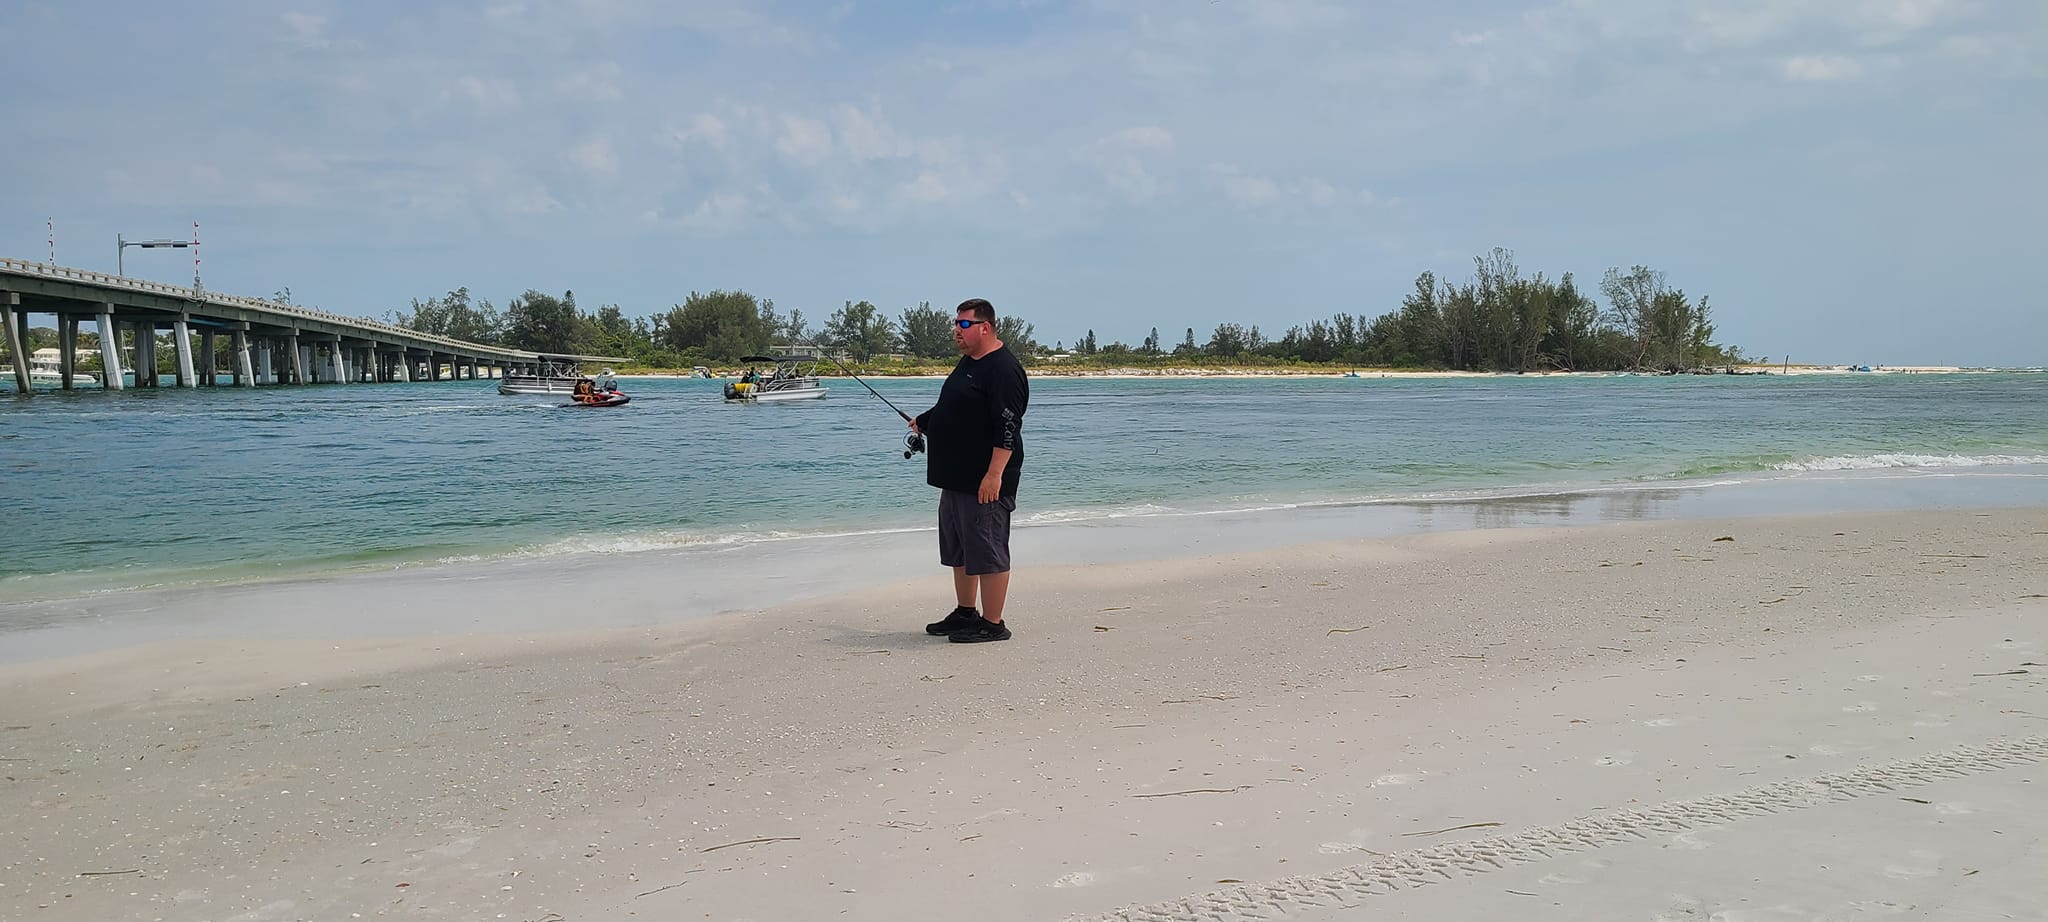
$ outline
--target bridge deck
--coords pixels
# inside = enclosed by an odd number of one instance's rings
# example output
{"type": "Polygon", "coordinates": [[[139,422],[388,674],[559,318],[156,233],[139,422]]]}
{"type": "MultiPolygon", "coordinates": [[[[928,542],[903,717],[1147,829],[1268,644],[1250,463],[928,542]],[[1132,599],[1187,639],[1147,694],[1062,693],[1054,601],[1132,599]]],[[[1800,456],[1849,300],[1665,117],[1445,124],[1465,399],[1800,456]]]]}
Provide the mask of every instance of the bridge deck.
{"type": "Polygon", "coordinates": [[[19,394],[33,391],[27,352],[29,313],[56,314],[61,342],[61,387],[69,389],[79,323],[90,320],[101,330],[103,379],[112,390],[122,387],[121,356],[129,355],[137,387],[157,384],[156,331],[169,327],[178,356],[177,379],[183,387],[211,383],[212,375],[195,375],[191,333],[211,343],[216,332],[233,336],[233,373],[238,384],[439,380],[442,364],[453,368],[453,377],[537,372],[544,363],[559,361],[624,363],[624,358],[534,352],[454,339],[378,321],[287,304],[47,264],[0,258],[0,310],[19,394]],[[132,343],[123,342],[122,330],[131,330],[132,343]]]}

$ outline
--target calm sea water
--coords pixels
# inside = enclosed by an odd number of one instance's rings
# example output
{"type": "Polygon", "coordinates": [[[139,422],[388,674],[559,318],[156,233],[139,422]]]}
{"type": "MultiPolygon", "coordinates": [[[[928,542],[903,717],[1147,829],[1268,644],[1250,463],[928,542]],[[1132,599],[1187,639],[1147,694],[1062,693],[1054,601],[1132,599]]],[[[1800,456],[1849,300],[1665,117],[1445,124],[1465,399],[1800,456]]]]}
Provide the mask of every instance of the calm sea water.
{"type": "MultiPolygon", "coordinates": [[[[903,460],[900,421],[851,380],[832,379],[829,399],[804,405],[725,405],[717,380],[625,380],[633,404],[610,410],[561,409],[556,398],[498,396],[490,382],[70,394],[0,402],[0,503],[10,527],[0,546],[0,602],[95,590],[288,576],[510,557],[543,557],[924,528],[934,516],[921,459],[903,460]]],[[[1650,482],[1720,482],[1882,468],[2048,468],[2048,374],[1890,375],[1837,376],[1262,379],[1033,379],[1020,521],[1027,524],[1397,498],[1514,494],[1650,482]]],[[[936,398],[938,380],[880,380],[874,386],[913,413],[936,398]]]]}

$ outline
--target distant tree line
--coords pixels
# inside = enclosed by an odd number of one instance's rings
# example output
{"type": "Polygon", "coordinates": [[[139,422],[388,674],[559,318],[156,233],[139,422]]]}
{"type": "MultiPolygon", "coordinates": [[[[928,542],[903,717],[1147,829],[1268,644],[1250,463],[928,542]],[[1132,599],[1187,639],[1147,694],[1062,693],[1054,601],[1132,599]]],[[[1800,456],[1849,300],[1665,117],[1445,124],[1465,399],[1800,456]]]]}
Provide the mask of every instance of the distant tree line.
{"type": "MultiPolygon", "coordinates": [[[[1509,250],[1497,249],[1474,260],[1473,275],[1456,284],[1424,271],[1398,307],[1376,316],[1342,313],[1294,327],[1271,339],[1255,324],[1221,323],[1202,339],[1189,327],[1177,344],[1167,346],[1155,326],[1135,347],[1117,340],[1102,346],[1091,329],[1069,351],[1063,341],[1047,347],[1037,341],[1033,325],[1012,314],[1000,315],[998,336],[1022,356],[1079,355],[1098,362],[1189,360],[1253,361],[1498,371],[1581,370],[1686,370],[1745,361],[1739,349],[1717,344],[1709,301],[1669,285],[1664,273],[1642,266],[1607,270],[1598,287],[1605,305],[1581,288],[1569,271],[1553,280],[1541,273],[1524,277],[1509,250]]],[[[858,362],[892,354],[920,360],[953,357],[952,312],[923,302],[892,317],[869,301],[846,301],[815,329],[802,310],[779,311],[773,301],[742,291],[695,292],[663,313],[629,318],[616,303],[585,313],[566,290],[560,297],[529,289],[500,309],[460,288],[389,315],[391,322],[424,332],[542,352],[613,355],[656,368],[731,361],[787,343],[839,351],[858,362]]]]}
{"type": "MultiPolygon", "coordinates": [[[[923,302],[891,318],[869,301],[847,301],[816,329],[800,308],[782,314],[772,301],[741,291],[692,292],[684,302],[655,315],[629,318],[613,303],[588,313],[578,308],[572,291],[557,297],[532,289],[511,300],[502,311],[486,299],[474,299],[465,287],[439,297],[413,301],[409,309],[390,313],[389,322],[415,330],[471,341],[542,352],[621,356],[653,367],[682,367],[707,361],[730,362],[747,355],[765,353],[778,344],[837,350],[860,362],[885,354],[938,360],[956,355],[952,331],[955,314],[923,302]]],[[[1039,353],[1032,325],[1015,316],[998,318],[998,335],[1021,354],[1039,353]]]]}
{"type": "Polygon", "coordinates": [[[1605,306],[1581,289],[1568,271],[1554,281],[1540,273],[1524,278],[1509,251],[1497,249],[1476,259],[1473,275],[1457,285],[1424,271],[1399,307],[1377,316],[1344,314],[1291,327],[1277,339],[1266,336],[1257,324],[1219,323],[1204,341],[1189,327],[1178,345],[1165,347],[1155,326],[1136,348],[1119,341],[1100,346],[1093,329],[1076,341],[1073,353],[1116,360],[1130,357],[1161,356],[1239,360],[1252,357],[1317,364],[1521,372],[1548,370],[1621,370],[1676,371],[1746,362],[1739,348],[1717,344],[1710,303],[1669,285],[1664,273],[1643,266],[1607,270],[1599,287],[1605,306]]]}

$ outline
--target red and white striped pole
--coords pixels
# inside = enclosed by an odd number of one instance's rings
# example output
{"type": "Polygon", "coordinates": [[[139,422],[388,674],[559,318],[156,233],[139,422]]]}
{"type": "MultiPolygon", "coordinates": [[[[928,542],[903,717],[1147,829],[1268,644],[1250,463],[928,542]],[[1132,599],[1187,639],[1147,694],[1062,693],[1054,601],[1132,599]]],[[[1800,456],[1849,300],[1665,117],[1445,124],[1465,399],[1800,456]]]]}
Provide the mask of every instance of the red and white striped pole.
{"type": "Polygon", "coordinates": [[[54,219],[51,215],[47,220],[49,236],[49,256],[50,264],[55,265],[56,261],[54,251],[54,219]]]}
{"type": "Polygon", "coordinates": [[[192,247],[194,251],[194,289],[201,288],[200,272],[199,229],[199,223],[195,221],[193,225],[193,242],[192,247]]]}

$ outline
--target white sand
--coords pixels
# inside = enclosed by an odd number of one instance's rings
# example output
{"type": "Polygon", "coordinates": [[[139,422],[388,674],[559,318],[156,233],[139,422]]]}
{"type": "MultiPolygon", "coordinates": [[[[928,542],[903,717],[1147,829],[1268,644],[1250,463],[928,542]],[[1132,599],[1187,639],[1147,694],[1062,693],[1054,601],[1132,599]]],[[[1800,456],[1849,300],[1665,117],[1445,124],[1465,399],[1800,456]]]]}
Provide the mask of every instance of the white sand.
{"type": "Polygon", "coordinates": [[[1067,918],[1538,919],[2043,918],[2048,907],[2037,873],[2048,853],[2048,667],[2048,511],[2037,509],[1741,520],[1435,535],[1201,560],[1019,572],[1013,643],[961,648],[918,632],[947,605],[942,580],[686,625],[595,636],[327,643],[189,643],[0,669],[1,917],[28,919],[788,919],[1067,918]]]}

